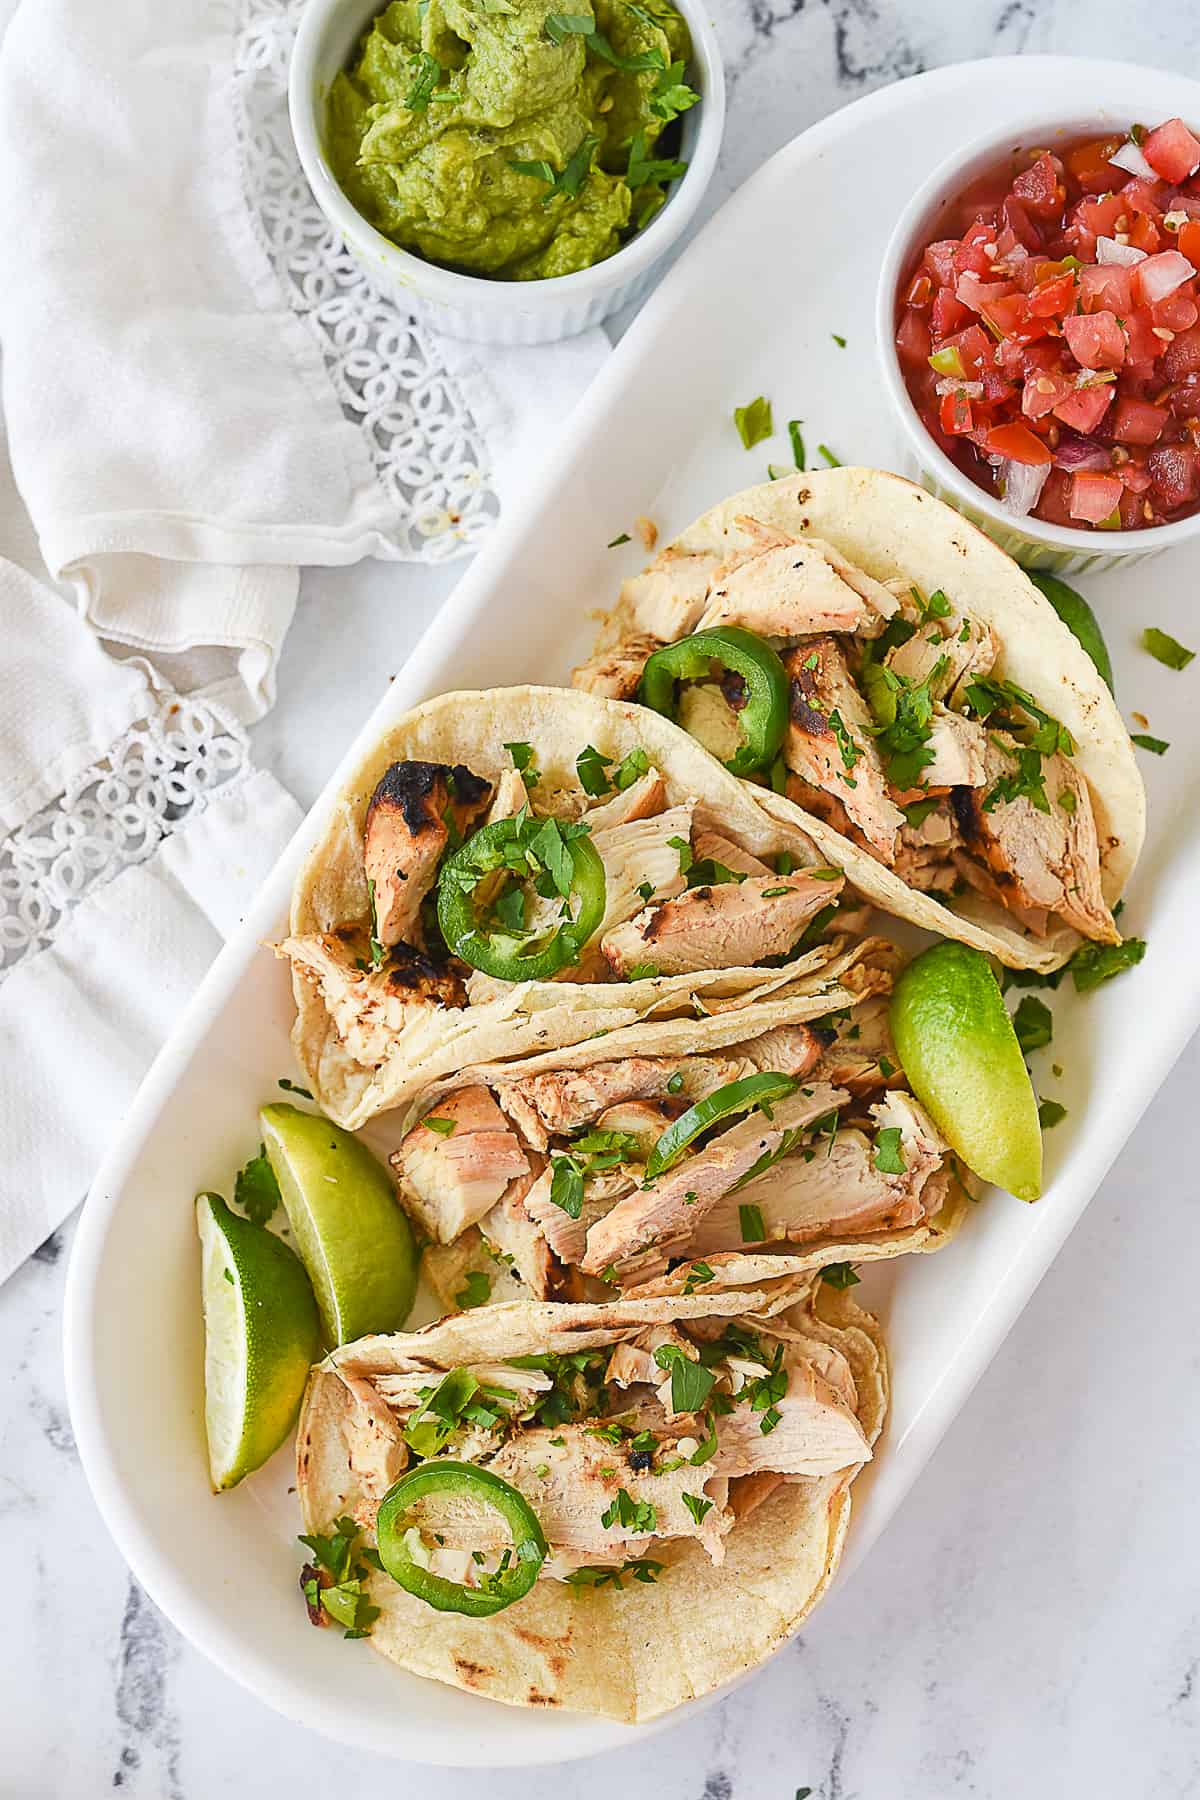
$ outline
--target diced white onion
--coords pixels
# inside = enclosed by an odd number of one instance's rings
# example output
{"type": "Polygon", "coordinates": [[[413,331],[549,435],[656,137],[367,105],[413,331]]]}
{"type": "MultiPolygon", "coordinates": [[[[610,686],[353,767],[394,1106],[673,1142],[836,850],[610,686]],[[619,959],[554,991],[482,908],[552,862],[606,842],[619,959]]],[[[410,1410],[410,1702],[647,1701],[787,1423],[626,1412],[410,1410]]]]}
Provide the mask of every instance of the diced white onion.
{"type": "Polygon", "coordinates": [[[1196,274],[1196,269],[1178,250],[1160,251],[1147,258],[1134,281],[1143,305],[1154,305],[1196,274]]]}
{"type": "Polygon", "coordinates": [[[1129,139],[1108,159],[1109,163],[1147,180],[1155,181],[1159,179],[1157,173],[1148,161],[1139,146],[1129,139]]]}
{"type": "Polygon", "coordinates": [[[983,398],[984,387],[981,382],[959,380],[952,377],[946,377],[938,380],[935,385],[938,395],[944,395],[949,393],[960,394],[969,399],[983,398]]]}
{"type": "Polygon", "coordinates": [[[1121,244],[1111,237],[1101,235],[1097,240],[1097,263],[1102,265],[1109,264],[1131,266],[1144,260],[1147,253],[1131,244],[1121,244]]]}
{"type": "Polygon", "coordinates": [[[1006,510],[1017,516],[1027,516],[1037,503],[1050,471],[1050,464],[1030,465],[1008,460],[1002,464],[1001,472],[1004,485],[1002,504],[1006,510]]]}

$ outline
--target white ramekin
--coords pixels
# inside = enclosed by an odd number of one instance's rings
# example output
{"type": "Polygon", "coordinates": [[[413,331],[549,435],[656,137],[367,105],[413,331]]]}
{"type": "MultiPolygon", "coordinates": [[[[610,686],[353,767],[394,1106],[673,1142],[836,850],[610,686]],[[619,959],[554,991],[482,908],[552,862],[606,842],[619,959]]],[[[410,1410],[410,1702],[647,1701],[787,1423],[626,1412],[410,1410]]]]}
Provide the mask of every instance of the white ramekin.
{"type": "Polygon", "coordinates": [[[293,50],[289,83],[289,114],[300,161],[321,210],[378,289],[423,323],[453,337],[498,344],[530,345],[567,338],[595,325],[624,305],[641,297],[649,286],[654,266],[690,224],[712,175],[723,134],[725,99],[723,66],[714,31],[698,0],[673,0],[688,23],[694,49],[690,77],[702,101],[682,116],[682,157],[689,167],[670,189],[667,201],[649,225],[606,261],[570,275],[523,282],[486,279],[449,271],[399,248],[372,227],[350,203],[331,172],[323,147],[326,96],[335,75],[346,67],[364,30],[383,8],[386,0],[308,0],[293,50]]]}
{"type": "Polygon", "coordinates": [[[1015,116],[1003,131],[991,131],[943,161],[914,193],[897,221],[882,262],[876,298],[876,335],[883,383],[904,436],[909,468],[924,486],[978,524],[1009,553],[1030,567],[1062,573],[1095,572],[1155,555],[1200,533],[1200,513],[1145,531],[1094,531],[1062,527],[1031,517],[1018,518],[957,468],[928,433],[909,396],[895,344],[896,303],[900,282],[922,245],[942,235],[938,226],[945,211],[975,178],[986,173],[1006,151],[1021,147],[1046,146],[1085,135],[1099,137],[1126,130],[1137,113],[1101,106],[1085,113],[1049,114],[1041,107],[1036,113],[1015,116]]]}

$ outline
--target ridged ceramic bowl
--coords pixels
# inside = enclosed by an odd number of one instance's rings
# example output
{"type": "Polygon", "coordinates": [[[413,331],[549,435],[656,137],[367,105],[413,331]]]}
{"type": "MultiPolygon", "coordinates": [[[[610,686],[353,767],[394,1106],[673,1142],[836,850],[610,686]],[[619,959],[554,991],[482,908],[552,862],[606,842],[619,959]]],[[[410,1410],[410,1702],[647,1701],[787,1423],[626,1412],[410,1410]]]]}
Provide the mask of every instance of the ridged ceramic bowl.
{"type": "Polygon", "coordinates": [[[650,223],[607,260],[577,273],[528,282],[488,279],[448,270],[399,248],[367,222],[340,188],[324,151],[326,96],[336,75],[348,65],[363,32],[382,9],[384,0],[308,0],[293,51],[289,83],[289,111],[300,161],[321,210],[378,289],[427,326],[457,338],[506,345],[532,345],[567,338],[588,329],[648,291],[655,266],[691,223],[714,170],[723,133],[725,98],[723,66],[714,31],[697,0],[673,0],[689,27],[694,48],[688,78],[702,96],[700,102],[681,116],[681,159],[689,164],[683,176],[669,187],[666,203],[650,223]]]}
{"type": "Polygon", "coordinates": [[[1003,548],[1027,566],[1062,574],[1096,572],[1151,557],[1200,533],[1200,513],[1141,531],[1103,531],[1068,528],[1014,513],[961,472],[930,435],[909,396],[895,343],[897,297],[901,280],[924,245],[942,236],[941,219],[966,188],[1015,146],[1054,145],[1080,136],[1101,137],[1128,130],[1131,120],[1140,116],[1134,96],[1080,112],[1067,94],[1059,111],[1016,112],[1004,131],[990,131],[938,164],[898,217],[880,269],[876,301],[876,336],[883,384],[903,436],[909,474],[984,529],[1003,548]]]}

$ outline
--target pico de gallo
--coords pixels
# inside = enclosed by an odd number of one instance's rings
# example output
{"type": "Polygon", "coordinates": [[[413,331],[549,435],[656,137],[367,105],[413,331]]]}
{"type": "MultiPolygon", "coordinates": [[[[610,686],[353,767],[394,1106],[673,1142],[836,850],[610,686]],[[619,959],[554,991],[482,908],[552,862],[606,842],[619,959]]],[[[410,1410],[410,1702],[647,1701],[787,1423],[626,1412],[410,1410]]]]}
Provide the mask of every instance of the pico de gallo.
{"type": "Polygon", "coordinates": [[[1157,126],[1017,151],[967,190],[948,212],[951,234],[925,245],[900,286],[896,344],[910,397],[933,438],[961,471],[1015,514],[1079,529],[1143,529],[1195,513],[1200,500],[1200,139],[1177,117],[1157,126]]]}

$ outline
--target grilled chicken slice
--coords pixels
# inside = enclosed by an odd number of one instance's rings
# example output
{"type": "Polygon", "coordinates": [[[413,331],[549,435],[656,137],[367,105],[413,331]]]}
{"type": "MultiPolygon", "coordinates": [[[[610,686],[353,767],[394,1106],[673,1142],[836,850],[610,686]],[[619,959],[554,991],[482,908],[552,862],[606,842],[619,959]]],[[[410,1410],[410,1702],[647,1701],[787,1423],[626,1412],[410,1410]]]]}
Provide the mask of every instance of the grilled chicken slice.
{"type": "Polygon", "coordinates": [[[795,946],[809,920],[837,897],[845,881],[840,874],[825,880],[801,870],[789,875],[748,878],[744,883],[697,887],[661,904],[651,904],[627,922],[606,933],[600,945],[614,974],[625,979],[638,964],[651,964],[659,974],[669,975],[723,967],[749,967],[775,956],[786,956],[795,946]]]}
{"type": "Polygon", "coordinates": [[[420,904],[434,885],[438,864],[448,841],[448,818],[460,834],[485,809],[492,797],[492,785],[465,767],[408,761],[391,764],[376,787],[367,809],[364,848],[364,866],[367,879],[373,887],[376,934],[385,947],[404,941],[420,943],[420,904]]]}
{"type": "Polygon", "coordinates": [[[986,778],[987,731],[982,724],[938,705],[931,720],[927,747],[934,759],[921,772],[921,783],[928,789],[981,786],[986,778]]]}
{"type": "MultiPolygon", "coordinates": [[[[588,1559],[617,1547],[635,1556],[653,1539],[698,1539],[715,1563],[723,1559],[722,1539],[732,1524],[732,1515],[715,1503],[699,1525],[681,1498],[685,1492],[704,1497],[709,1476],[717,1471],[688,1465],[664,1472],[642,1469],[639,1454],[588,1432],[584,1425],[568,1424],[555,1428],[520,1431],[486,1465],[524,1494],[537,1514],[551,1549],[584,1553],[588,1559]],[[616,1522],[607,1527],[600,1521],[622,1488],[635,1503],[648,1503],[647,1530],[616,1522]]],[[[485,1530],[493,1533],[496,1549],[510,1541],[499,1515],[490,1514],[485,1530]]],[[[480,1543],[480,1508],[470,1507],[471,1547],[491,1548],[493,1542],[480,1543]]],[[[659,1460],[669,1460],[673,1443],[670,1436],[660,1439],[659,1460]]],[[[439,1517],[437,1528],[453,1543],[457,1533],[439,1517]]]]}
{"type": "Polygon", "coordinates": [[[580,1264],[585,1273],[596,1274],[652,1248],[688,1243],[707,1213],[764,1157],[778,1152],[788,1133],[800,1130],[850,1098],[846,1091],[819,1082],[772,1104],[770,1121],[761,1111],[750,1114],[652,1182],[630,1194],[588,1230],[586,1253],[580,1264]]]}
{"type": "Polygon", "coordinates": [[[769,866],[730,839],[713,829],[702,828],[696,831],[693,847],[696,862],[711,860],[734,872],[751,877],[766,876],[772,873],[769,866]]]}
{"type": "Polygon", "coordinates": [[[668,546],[641,574],[624,582],[621,589],[618,611],[635,633],[648,635],[659,643],[672,642],[691,633],[705,607],[710,583],[721,567],[720,558],[711,552],[690,552],[668,546]]]}
{"type": "Polygon", "coordinates": [[[585,1254],[587,1231],[625,1196],[636,1190],[643,1172],[641,1164],[628,1164],[586,1177],[580,1217],[575,1219],[551,1199],[553,1171],[547,1168],[529,1190],[524,1199],[524,1211],[544,1237],[551,1253],[564,1268],[578,1266],[585,1254]]]}
{"type": "Polygon", "coordinates": [[[574,669],[571,679],[572,687],[599,696],[622,700],[635,699],[646,660],[661,644],[657,638],[645,634],[632,636],[598,653],[574,669]]]}
{"type": "Polygon", "coordinates": [[[584,816],[594,836],[615,827],[650,818],[662,812],[666,805],[666,788],[662,776],[656,769],[650,768],[625,790],[615,792],[611,797],[588,809],[584,816]]]}
{"type": "Polygon", "coordinates": [[[598,931],[601,936],[641,910],[647,903],[638,888],[648,884],[656,898],[669,898],[682,892],[686,884],[681,865],[680,843],[689,851],[694,799],[651,816],[598,830],[593,826],[591,841],[605,868],[605,914],[598,931]]]}
{"type": "Polygon", "coordinates": [[[904,644],[894,647],[885,658],[885,665],[915,686],[924,682],[939,663],[944,661],[944,668],[930,687],[934,700],[945,700],[972,677],[990,674],[998,654],[997,640],[990,626],[961,614],[953,613],[946,618],[923,626],[904,644]]]}
{"type": "Polygon", "coordinates": [[[642,1384],[658,1388],[663,1382],[664,1371],[655,1360],[655,1353],[660,1347],[669,1346],[679,1349],[690,1358],[696,1355],[695,1346],[674,1326],[668,1323],[648,1327],[634,1338],[622,1342],[614,1348],[605,1371],[605,1382],[625,1388],[642,1384]]]}
{"type": "Polygon", "coordinates": [[[368,1517],[360,1521],[370,1527],[383,1497],[408,1465],[409,1451],[403,1439],[401,1421],[370,1380],[343,1374],[343,1380],[354,1401],[346,1416],[343,1431],[349,1464],[367,1499],[368,1517]]]}
{"type": "Polygon", "coordinates": [[[289,960],[297,973],[317,987],[343,1044],[355,1061],[367,1068],[377,1067],[394,1047],[401,1033],[417,1016],[435,1007],[460,1007],[466,1005],[466,991],[458,973],[406,945],[396,945],[379,969],[371,970],[364,956],[355,952],[356,937],[331,934],[290,937],[276,947],[276,954],[289,960]]]}
{"type": "Polygon", "coordinates": [[[871,1459],[872,1451],[855,1413],[805,1357],[785,1352],[783,1366],[788,1375],[786,1393],[774,1403],[780,1419],[769,1432],[762,1431],[763,1411],[754,1411],[748,1403],[736,1404],[733,1410],[716,1421],[718,1442],[713,1464],[718,1473],[733,1479],[766,1470],[793,1476],[822,1477],[861,1465],[871,1459]]]}
{"type": "Polygon", "coordinates": [[[803,1024],[774,1028],[722,1055],[675,1058],[631,1057],[611,1062],[593,1064],[579,1071],[563,1070],[501,1083],[495,1092],[498,1101],[533,1148],[545,1151],[550,1134],[569,1135],[598,1120],[609,1108],[626,1103],[672,1096],[689,1105],[720,1087],[757,1071],[772,1070],[803,1078],[814,1066],[824,1047],[823,1037],[811,1027],[803,1024]]]}
{"type": "Polygon", "coordinates": [[[525,1202],[543,1167],[541,1158],[533,1158],[528,1172],[510,1181],[501,1197],[477,1222],[484,1238],[538,1299],[551,1298],[559,1271],[544,1233],[528,1212],[525,1202]]]}
{"type": "Polygon", "coordinates": [[[484,823],[491,824],[503,819],[515,817],[528,802],[528,793],[522,776],[518,770],[514,768],[503,771],[497,782],[494,795],[484,823]]]}
{"type": "Polygon", "coordinates": [[[998,746],[996,733],[988,733],[986,748],[986,788],[954,788],[951,802],[966,847],[986,865],[1008,905],[1014,902],[1034,917],[1041,911],[1056,915],[1089,939],[1116,944],[1122,939],[1102,892],[1098,838],[1089,791],[1069,759],[1059,754],[1044,758],[1041,767],[1049,810],[1041,812],[1024,796],[984,809],[996,782],[1012,774],[1016,765],[1013,756],[998,746]],[[1062,802],[1064,795],[1074,810],[1067,811],[1062,802]]]}
{"type": "Polygon", "coordinates": [[[855,1007],[849,1017],[838,1025],[832,1040],[822,1052],[814,1070],[816,1077],[846,1088],[857,1097],[878,1091],[903,1077],[890,1029],[889,999],[879,995],[855,1007]]]}
{"type": "Polygon", "coordinates": [[[467,1227],[478,1222],[502,1198],[511,1183],[531,1173],[531,1164],[510,1124],[485,1087],[473,1086],[460,1089],[439,1100],[431,1116],[454,1127],[449,1133],[422,1122],[410,1130],[390,1159],[408,1209],[431,1238],[448,1244],[467,1227]]]}
{"type": "Polygon", "coordinates": [[[907,1095],[896,1094],[871,1109],[878,1123],[899,1127],[901,1152],[907,1166],[902,1174],[886,1174],[876,1169],[873,1141],[856,1128],[843,1129],[818,1144],[810,1161],[800,1154],[789,1155],[732,1195],[726,1195],[699,1223],[687,1249],[690,1256],[703,1256],[742,1249],[747,1243],[806,1243],[833,1236],[848,1236],[915,1225],[924,1217],[922,1194],[930,1175],[940,1166],[946,1149],[928,1118],[907,1095]],[[746,1239],[743,1228],[746,1207],[755,1207],[763,1220],[763,1237],[746,1239]]]}
{"type": "Polygon", "coordinates": [[[602,1112],[595,1122],[593,1130],[618,1132],[634,1139],[637,1144],[637,1161],[644,1162],[669,1124],[686,1109],[688,1102],[681,1097],[670,1096],[663,1098],[620,1102],[602,1112]]]}
{"type": "Polygon", "coordinates": [[[738,625],[770,638],[794,639],[825,632],[851,633],[872,638],[881,632],[888,617],[897,609],[893,595],[857,570],[857,588],[845,576],[851,567],[821,539],[806,538],[762,549],[736,565],[710,588],[707,604],[695,630],[738,625]]]}
{"type": "Polygon", "coordinates": [[[833,636],[823,636],[785,653],[783,661],[790,678],[790,719],[784,741],[784,761],[806,781],[835,795],[876,856],[890,864],[894,859],[903,816],[890,797],[888,784],[872,732],[869,710],[851,676],[843,653],[833,636]]]}

